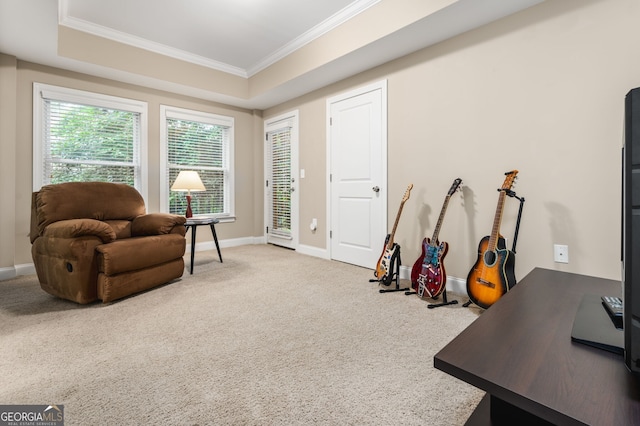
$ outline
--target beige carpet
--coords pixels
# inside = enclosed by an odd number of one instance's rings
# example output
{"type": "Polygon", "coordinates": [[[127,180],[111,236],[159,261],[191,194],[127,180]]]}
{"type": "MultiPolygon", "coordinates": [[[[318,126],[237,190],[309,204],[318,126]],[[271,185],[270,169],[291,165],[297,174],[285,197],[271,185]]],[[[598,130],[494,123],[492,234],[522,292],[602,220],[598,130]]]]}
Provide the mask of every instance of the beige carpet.
{"type": "Polygon", "coordinates": [[[463,425],[484,393],[432,367],[434,354],[478,316],[478,310],[455,305],[427,310],[427,302],[403,293],[380,294],[376,283],[368,283],[372,270],[303,255],[267,244],[223,249],[224,264],[219,263],[215,252],[197,252],[194,274],[154,290],[107,305],[81,306],[51,297],[39,288],[35,275],[0,282],[0,378],[0,404],[64,404],[66,425],[399,425],[463,425]]]}

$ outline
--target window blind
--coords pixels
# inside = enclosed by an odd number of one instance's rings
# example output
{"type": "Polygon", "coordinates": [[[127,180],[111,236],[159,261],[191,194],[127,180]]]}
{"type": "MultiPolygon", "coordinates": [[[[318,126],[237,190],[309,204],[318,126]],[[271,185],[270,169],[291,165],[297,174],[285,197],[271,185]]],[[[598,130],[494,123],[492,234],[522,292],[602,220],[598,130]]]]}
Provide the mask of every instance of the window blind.
{"type": "Polygon", "coordinates": [[[43,98],[43,154],[43,184],[77,181],[103,181],[121,183],[136,186],[140,171],[138,155],[140,139],[140,113],[81,104],[53,99],[43,98]]]}
{"type": "MultiPolygon", "coordinates": [[[[230,128],[222,125],[175,118],[167,118],[166,123],[167,127],[168,187],[172,185],[181,170],[193,170],[197,171],[207,191],[192,193],[191,206],[194,214],[217,214],[225,212],[225,186],[228,175],[227,153],[230,128]]],[[[169,197],[169,209],[171,213],[182,214],[186,209],[186,198],[183,193],[170,192],[169,197]]]]}
{"type": "Polygon", "coordinates": [[[272,213],[271,228],[269,232],[273,235],[284,238],[291,239],[291,190],[292,186],[291,177],[291,127],[284,127],[268,134],[270,143],[271,185],[271,207],[272,213]]]}

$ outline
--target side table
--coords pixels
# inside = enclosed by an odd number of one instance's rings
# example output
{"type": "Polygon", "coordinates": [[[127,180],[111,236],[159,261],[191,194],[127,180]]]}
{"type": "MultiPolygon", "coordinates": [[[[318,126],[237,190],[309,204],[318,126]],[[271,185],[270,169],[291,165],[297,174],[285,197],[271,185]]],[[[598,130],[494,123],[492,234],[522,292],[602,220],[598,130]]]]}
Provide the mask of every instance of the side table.
{"type": "Polygon", "coordinates": [[[216,247],[219,257],[221,263],[223,262],[219,245],[217,235],[215,228],[215,224],[219,223],[219,219],[215,218],[192,218],[194,217],[186,219],[185,227],[187,230],[191,229],[191,253],[190,274],[193,274],[194,258],[196,239],[196,235],[197,227],[201,225],[209,225],[213,236],[216,247]]]}

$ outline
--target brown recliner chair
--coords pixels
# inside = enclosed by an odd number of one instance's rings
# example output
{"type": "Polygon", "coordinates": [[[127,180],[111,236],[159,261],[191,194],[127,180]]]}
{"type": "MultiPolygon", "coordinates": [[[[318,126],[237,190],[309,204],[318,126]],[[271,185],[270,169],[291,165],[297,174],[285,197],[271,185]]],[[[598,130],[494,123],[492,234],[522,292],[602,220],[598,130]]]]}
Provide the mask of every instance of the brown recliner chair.
{"type": "Polygon", "coordinates": [[[168,282],[182,276],[184,269],[185,237],[185,217],[171,214],[157,213],[146,214],[144,200],[135,188],[124,184],[97,182],[74,182],[44,186],[32,195],[31,232],[32,256],[42,289],[53,295],[82,304],[90,303],[99,299],[106,303],[168,282]]]}

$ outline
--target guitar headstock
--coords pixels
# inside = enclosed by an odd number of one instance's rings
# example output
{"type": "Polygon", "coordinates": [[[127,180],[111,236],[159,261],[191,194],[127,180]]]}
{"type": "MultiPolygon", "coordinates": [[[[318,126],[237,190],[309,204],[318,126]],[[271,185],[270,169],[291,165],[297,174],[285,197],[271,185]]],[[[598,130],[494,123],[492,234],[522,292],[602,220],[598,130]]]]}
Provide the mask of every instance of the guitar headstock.
{"type": "Polygon", "coordinates": [[[403,203],[407,201],[409,199],[410,195],[410,191],[412,190],[413,186],[412,182],[411,184],[409,184],[403,196],[402,201],[403,203]]]}
{"type": "Polygon", "coordinates": [[[456,178],[453,182],[448,192],[449,197],[450,196],[454,194],[458,189],[462,181],[460,178],[456,178]]]}
{"type": "Polygon", "coordinates": [[[500,190],[505,191],[506,191],[510,190],[513,185],[514,185],[518,171],[519,170],[513,170],[505,173],[506,177],[504,182],[500,190]]]}

